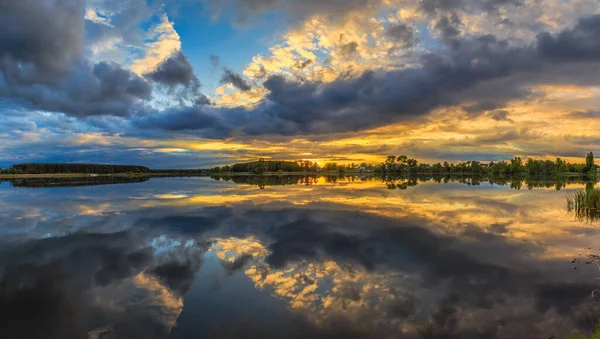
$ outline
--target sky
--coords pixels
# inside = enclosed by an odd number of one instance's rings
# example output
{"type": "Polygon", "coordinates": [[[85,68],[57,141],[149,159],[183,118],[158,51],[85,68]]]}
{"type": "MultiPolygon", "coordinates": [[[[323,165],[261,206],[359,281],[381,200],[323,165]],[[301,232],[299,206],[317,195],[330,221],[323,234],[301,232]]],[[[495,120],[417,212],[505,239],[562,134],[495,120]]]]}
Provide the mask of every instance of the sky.
{"type": "Polygon", "coordinates": [[[544,159],[560,158],[581,162],[589,150],[600,154],[600,8],[599,0],[111,0],[0,0],[0,168],[23,162],[83,162],[144,165],[154,168],[187,168],[210,167],[261,158],[345,163],[380,162],[389,154],[411,156],[422,162],[498,161],[516,156],[544,159]]]}

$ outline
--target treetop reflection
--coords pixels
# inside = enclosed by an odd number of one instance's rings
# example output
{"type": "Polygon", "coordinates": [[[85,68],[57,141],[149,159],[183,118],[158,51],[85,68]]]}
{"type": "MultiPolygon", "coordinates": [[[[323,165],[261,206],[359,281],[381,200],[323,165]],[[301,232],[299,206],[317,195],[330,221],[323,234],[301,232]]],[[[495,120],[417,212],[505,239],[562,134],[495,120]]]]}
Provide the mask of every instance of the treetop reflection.
{"type": "Polygon", "coordinates": [[[566,188],[570,184],[583,184],[596,183],[591,179],[577,176],[547,177],[530,177],[526,178],[512,177],[500,177],[454,176],[449,176],[427,175],[403,177],[369,175],[361,176],[352,175],[348,176],[342,175],[279,175],[227,176],[213,175],[211,178],[218,181],[233,182],[237,184],[254,185],[262,189],[271,186],[302,185],[308,186],[323,183],[335,183],[339,181],[350,182],[360,181],[361,182],[381,182],[389,189],[405,189],[416,186],[420,183],[432,182],[441,183],[459,183],[471,186],[477,186],[485,184],[503,186],[509,186],[513,189],[519,190],[524,188],[528,189],[541,188],[560,190],[566,188]]]}

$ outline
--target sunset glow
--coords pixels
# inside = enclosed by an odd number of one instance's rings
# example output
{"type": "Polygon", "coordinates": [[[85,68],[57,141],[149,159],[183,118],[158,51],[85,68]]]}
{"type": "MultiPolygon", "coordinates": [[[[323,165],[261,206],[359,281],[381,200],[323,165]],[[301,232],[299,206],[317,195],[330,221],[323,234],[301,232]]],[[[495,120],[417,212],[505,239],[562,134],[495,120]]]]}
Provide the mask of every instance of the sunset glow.
{"type": "Polygon", "coordinates": [[[61,0],[43,4],[29,0],[3,5],[0,20],[0,53],[5,61],[0,66],[0,168],[24,161],[57,162],[133,163],[158,168],[195,168],[222,165],[259,158],[343,163],[380,162],[389,154],[405,154],[422,162],[498,161],[518,157],[580,159],[598,147],[600,88],[599,59],[600,4],[596,0],[448,1],[422,0],[316,1],[157,1],[61,0]]]}

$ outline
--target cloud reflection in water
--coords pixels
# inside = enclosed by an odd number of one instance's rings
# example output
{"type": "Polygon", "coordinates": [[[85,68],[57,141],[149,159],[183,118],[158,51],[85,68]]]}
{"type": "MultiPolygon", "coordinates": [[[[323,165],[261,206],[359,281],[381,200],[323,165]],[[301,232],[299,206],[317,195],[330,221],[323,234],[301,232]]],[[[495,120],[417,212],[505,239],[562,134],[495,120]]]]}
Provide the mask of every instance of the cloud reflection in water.
{"type": "MultiPolygon", "coordinates": [[[[509,338],[547,334],[559,325],[558,330],[587,326],[593,321],[589,312],[594,305],[588,294],[595,286],[595,267],[583,264],[574,271],[567,260],[586,255],[600,234],[593,226],[578,223],[564,211],[564,192],[542,189],[516,191],[499,186],[423,183],[405,190],[389,190],[383,182],[340,180],[335,183],[316,180],[310,183],[310,191],[303,185],[260,187],[198,179],[154,179],[150,182],[117,186],[28,189],[0,186],[1,247],[0,258],[0,313],[9,315],[0,320],[8,338],[31,338],[43,333],[48,338],[78,338],[97,328],[109,329],[101,338],[156,338],[200,336],[231,338],[244,334],[251,337],[394,338],[401,334],[408,338],[509,338]],[[193,318],[199,308],[221,298],[226,312],[246,312],[232,318],[205,309],[204,318],[193,318]],[[244,304],[250,292],[261,304],[244,304]],[[211,289],[202,287],[207,281],[222,281],[211,289]],[[216,258],[220,264],[207,266],[207,258],[216,258]],[[265,306],[265,313],[252,311],[265,306]]],[[[566,191],[580,187],[568,184],[566,191]]]]}

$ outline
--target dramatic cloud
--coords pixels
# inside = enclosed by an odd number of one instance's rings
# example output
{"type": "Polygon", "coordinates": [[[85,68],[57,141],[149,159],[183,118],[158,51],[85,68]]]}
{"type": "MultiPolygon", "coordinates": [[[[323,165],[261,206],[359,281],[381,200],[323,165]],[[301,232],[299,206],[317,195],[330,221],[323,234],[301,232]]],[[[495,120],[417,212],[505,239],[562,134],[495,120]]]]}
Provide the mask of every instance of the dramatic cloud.
{"type": "Polygon", "coordinates": [[[132,120],[133,125],[141,129],[156,129],[176,132],[179,131],[196,131],[208,137],[217,138],[224,138],[230,136],[232,129],[223,119],[219,114],[206,105],[200,105],[192,107],[187,107],[175,108],[162,112],[147,112],[132,120]]]}
{"type": "Polygon", "coordinates": [[[180,36],[174,28],[173,24],[164,12],[161,16],[160,22],[153,26],[150,37],[146,42],[144,46],[144,55],[140,58],[136,59],[131,67],[133,71],[139,74],[144,74],[154,71],[161,63],[181,50],[181,43],[180,36]]]}
{"type": "Polygon", "coordinates": [[[150,99],[152,89],[150,84],[136,74],[121,68],[118,64],[102,62],[94,65],[80,64],[69,70],[67,74],[52,82],[45,84],[38,81],[32,81],[22,74],[15,75],[8,73],[5,87],[0,87],[0,95],[12,101],[21,102],[30,107],[35,109],[65,113],[74,116],[85,117],[95,115],[107,115],[124,116],[141,107],[142,102],[150,99]]]}
{"type": "MultiPolygon", "coordinates": [[[[463,107],[471,115],[505,107],[507,101],[523,98],[529,94],[529,88],[545,81],[553,71],[556,76],[553,81],[571,81],[561,74],[562,67],[568,67],[571,59],[557,58],[547,52],[547,40],[577,43],[569,30],[557,36],[540,36],[537,48],[525,47],[513,47],[509,43],[487,36],[474,39],[457,41],[446,51],[445,55],[430,54],[423,56],[421,67],[392,71],[369,71],[358,77],[342,78],[330,83],[300,82],[273,75],[263,84],[268,93],[260,104],[246,113],[248,118],[240,127],[243,132],[254,135],[273,133],[287,135],[357,131],[423,116],[438,108],[477,100],[477,104],[463,107]],[[541,77],[531,76],[532,73],[539,73],[541,77]]],[[[575,29],[590,32],[590,26],[599,16],[581,20],[575,29]]],[[[594,47],[588,43],[579,48],[589,48],[592,54],[594,47]]],[[[343,53],[351,54],[350,48],[346,48],[343,53]]]]}
{"type": "Polygon", "coordinates": [[[199,86],[199,81],[193,73],[193,69],[187,58],[182,52],[179,52],[164,61],[151,73],[145,74],[145,77],[151,79],[156,82],[162,83],[172,87],[179,85],[186,86],[193,86],[191,85],[199,86]]]}
{"type": "Polygon", "coordinates": [[[0,5],[0,71],[4,74],[4,82],[9,82],[13,76],[26,77],[30,79],[51,81],[64,72],[71,68],[70,64],[79,62],[83,52],[84,43],[83,34],[84,21],[83,14],[85,4],[83,0],[55,0],[42,3],[34,0],[25,0],[23,1],[3,1],[0,5]]]}
{"type": "MultiPolygon", "coordinates": [[[[371,160],[384,156],[378,153],[406,149],[418,155],[437,154],[426,148],[458,141],[478,140],[482,131],[492,131],[495,123],[514,130],[529,128],[549,140],[566,139],[555,126],[565,126],[568,135],[589,135],[597,127],[593,115],[573,112],[596,112],[600,57],[600,7],[596,0],[562,1],[491,0],[411,1],[354,0],[350,1],[242,0],[176,2],[96,0],[53,0],[45,3],[29,0],[0,4],[0,99],[8,108],[2,114],[7,123],[0,131],[5,139],[14,139],[0,150],[6,154],[31,140],[29,149],[45,140],[60,140],[65,130],[106,136],[105,141],[94,140],[104,148],[115,135],[137,139],[128,146],[170,140],[168,149],[187,149],[180,141],[205,142],[207,138],[236,143],[268,142],[280,151],[265,151],[264,156],[281,156],[293,138],[318,151],[311,158],[371,160]],[[224,46],[251,39],[253,58],[244,53],[227,53],[218,46],[207,48],[203,58],[197,54],[205,50],[189,42],[193,29],[176,30],[186,26],[181,10],[198,13],[208,9],[216,20],[230,20],[240,33],[222,41],[224,46]],[[282,16],[289,25],[273,34],[274,17],[282,16]],[[358,132],[371,141],[359,141],[350,134],[358,132]],[[20,119],[8,110],[21,110],[20,119]],[[586,118],[589,124],[575,123],[586,118]],[[264,41],[274,42],[265,49],[264,41]],[[223,75],[214,74],[222,67],[223,75]]],[[[494,157],[516,154],[544,154],[553,148],[523,137],[496,145],[494,157]]],[[[197,24],[204,25],[210,19],[199,14],[197,24]]],[[[296,150],[286,158],[299,158],[304,151],[296,150]]],[[[243,158],[258,155],[249,149],[243,158]]],[[[110,147],[126,149],[124,142],[110,147]]]]}
{"type": "Polygon", "coordinates": [[[271,77],[263,85],[269,91],[263,102],[256,108],[248,112],[249,117],[242,130],[247,133],[255,135],[264,133],[289,134],[303,134],[357,131],[422,116],[439,107],[458,104],[459,101],[509,99],[525,95],[527,91],[512,87],[489,93],[472,93],[468,91],[479,83],[503,79],[520,70],[526,70],[536,67],[528,51],[511,48],[508,44],[485,37],[474,41],[464,42],[450,52],[451,59],[446,59],[433,55],[427,56],[422,67],[396,71],[376,72],[368,72],[356,78],[340,79],[328,84],[294,82],[278,76],[271,77]],[[474,64],[472,60],[481,60],[474,64]]]}
{"type": "Polygon", "coordinates": [[[546,58],[561,61],[586,62],[598,62],[600,59],[600,42],[598,38],[600,34],[600,15],[596,15],[580,19],[574,29],[568,29],[554,36],[546,32],[538,34],[538,48],[542,56],[546,58]]]}
{"type": "Polygon", "coordinates": [[[76,116],[105,115],[126,115],[142,101],[150,99],[151,87],[145,80],[116,64],[105,62],[90,64],[83,59],[83,2],[60,0],[41,5],[36,2],[26,1],[7,4],[3,4],[0,27],[0,54],[2,58],[0,69],[2,76],[0,83],[0,97],[19,103],[24,103],[32,108],[49,111],[61,112],[76,116]]]}
{"type": "Polygon", "coordinates": [[[232,85],[236,88],[240,90],[245,92],[250,91],[252,87],[238,74],[229,69],[225,69],[222,77],[220,81],[221,84],[230,84],[232,85]]]}

